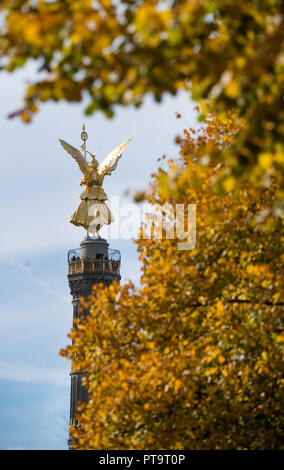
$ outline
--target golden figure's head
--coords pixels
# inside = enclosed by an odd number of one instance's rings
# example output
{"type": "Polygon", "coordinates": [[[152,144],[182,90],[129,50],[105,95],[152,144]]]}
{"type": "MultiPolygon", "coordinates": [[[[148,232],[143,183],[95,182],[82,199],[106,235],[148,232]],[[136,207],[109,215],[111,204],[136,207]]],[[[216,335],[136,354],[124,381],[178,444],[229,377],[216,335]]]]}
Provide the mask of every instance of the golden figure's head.
{"type": "Polygon", "coordinates": [[[95,156],[97,153],[97,151],[93,154],[88,151],[87,151],[91,157],[91,161],[89,162],[89,166],[92,170],[94,169],[96,170],[98,168],[99,164],[95,157],[95,156]]]}

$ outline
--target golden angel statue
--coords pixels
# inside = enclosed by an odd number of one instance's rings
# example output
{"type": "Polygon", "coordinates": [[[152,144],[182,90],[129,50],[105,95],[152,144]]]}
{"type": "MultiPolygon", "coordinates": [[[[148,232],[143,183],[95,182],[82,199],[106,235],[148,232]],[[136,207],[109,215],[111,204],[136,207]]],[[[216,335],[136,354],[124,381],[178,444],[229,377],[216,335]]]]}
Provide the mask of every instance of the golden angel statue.
{"type": "Polygon", "coordinates": [[[81,149],[85,154],[60,138],[59,140],[64,149],[76,160],[83,175],[80,185],[85,187],[80,196],[81,200],[80,204],[71,217],[69,221],[77,226],[83,226],[87,231],[87,237],[89,237],[89,233],[94,233],[99,237],[99,231],[103,225],[107,225],[114,221],[113,215],[111,213],[105,202],[108,198],[102,186],[105,175],[109,175],[116,169],[118,162],[122,155],[122,153],[130,143],[131,139],[129,139],[111,151],[99,165],[95,157],[97,151],[93,154],[86,150],[86,141],[88,137],[83,123],[83,129],[81,136],[83,143],[81,149]],[[86,151],[91,156],[91,160],[88,162],[86,155],[86,151]]]}

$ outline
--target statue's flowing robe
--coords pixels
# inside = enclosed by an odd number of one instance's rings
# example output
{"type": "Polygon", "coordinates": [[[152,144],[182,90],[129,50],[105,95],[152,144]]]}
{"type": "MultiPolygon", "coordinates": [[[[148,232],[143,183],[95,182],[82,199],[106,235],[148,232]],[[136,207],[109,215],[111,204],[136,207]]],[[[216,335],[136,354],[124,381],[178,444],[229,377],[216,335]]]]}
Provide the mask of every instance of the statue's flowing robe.
{"type": "Polygon", "coordinates": [[[77,226],[83,226],[88,231],[92,233],[97,232],[103,225],[107,225],[114,221],[113,215],[111,213],[105,202],[108,198],[102,186],[103,176],[99,176],[95,169],[92,176],[92,181],[84,183],[86,187],[80,196],[81,200],[80,204],[71,217],[70,222],[77,226]]]}

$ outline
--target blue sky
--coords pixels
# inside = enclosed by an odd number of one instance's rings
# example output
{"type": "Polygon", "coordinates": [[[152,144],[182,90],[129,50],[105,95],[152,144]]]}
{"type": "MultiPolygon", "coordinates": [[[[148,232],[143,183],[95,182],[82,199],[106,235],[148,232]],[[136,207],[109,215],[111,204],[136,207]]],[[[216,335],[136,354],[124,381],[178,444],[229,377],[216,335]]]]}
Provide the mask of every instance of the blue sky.
{"type": "MultiPolygon", "coordinates": [[[[74,226],[67,221],[80,201],[80,172],[74,161],[59,145],[58,139],[62,138],[79,148],[81,128],[84,120],[89,137],[88,146],[90,152],[99,149],[97,156],[99,162],[114,147],[130,137],[134,140],[125,152],[116,171],[104,181],[107,194],[119,197],[120,204],[133,202],[124,192],[145,189],[150,179],[150,174],[157,168],[157,158],[163,155],[176,156],[179,148],[173,143],[175,135],[182,132],[184,126],[196,126],[194,107],[187,94],[181,93],[176,97],[168,97],[160,104],[155,104],[150,97],[140,109],[119,108],[114,119],[108,120],[100,113],[87,118],[83,113],[84,104],[45,104],[31,125],[24,125],[18,119],[8,120],[6,115],[20,106],[26,80],[33,76],[34,70],[31,66],[12,75],[0,74],[0,94],[1,98],[0,115],[1,155],[0,189],[1,193],[0,268],[0,312],[1,318],[0,341],[0,449],[67,449],[69,411],[70,363],[57,353],[69,342],[67,336],[72,324],[72,307],[67,280],[67,250],[78,247],[85,235],[85,230],[74,226]],[[175,119],[175,111],[181,112],[185,119],[175,119]]],[[[139,283],[139,264],[135,246],[131,240],[109,240],[111,248],[120,249],[122,258],[122,282],[127,278],[139,283]]]]}

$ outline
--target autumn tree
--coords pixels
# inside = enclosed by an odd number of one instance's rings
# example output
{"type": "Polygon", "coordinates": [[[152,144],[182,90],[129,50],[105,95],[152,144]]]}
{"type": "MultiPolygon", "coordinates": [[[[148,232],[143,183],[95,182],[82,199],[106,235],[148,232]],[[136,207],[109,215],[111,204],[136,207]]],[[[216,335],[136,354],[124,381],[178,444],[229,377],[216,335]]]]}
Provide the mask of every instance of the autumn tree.
{"type": "Polygon", "coordinates": [[[244,176],[256,185],[267,187],[272,178],[278,178],[282,193],[278,194],[278,199],[283,199],[284,165],[283,141],[284,117],[283,97],[284,69],[283,39],[284,35],[284,9],[282,0],[256,0],[233,2],[228,0],[143,0],[138,2],[131,0],[102,0],[95,2],[91,0],[1,0],[0,5],[1,20],[0,29],[0,65],[2,70],[12,72],[32,59],[38,62],[39,79],[27,87],[24,106],[12,115],[20,115],[26,123],[38,109],[39,103],[51,100],[80,101],[84,95],[89,98],[86,114],[101,110],[108,116],[112,116],[116,104],[140,106],[146,94],[152,94],[158,102],[167,93],[175,94],[179,89],[189,89],[194,100],[198,100],[202,107],[201,120],[208,114],[208,103],[214,111],[223,114],[234,108],[240,123],[235,145],[224,152],[216,154],[217,161],[224,162],[219,178],[223,183],[228,177],[235,186],[240,176],[244,176]]]}
{"type": "MultiPolygon", "coordinates": [[[[216,194],[213,184],[222,168],[214,163],[214,153],[229,148],[236,132],[233,116],[223,120],[211,115],[200,130],[186,129],[180,140],[180,156],[175,161],[162,159],[161,167],[153,176],[146,198],[153,205],[197,204],[197,228],[196,247],[191,250],[178,250],[177,239],[155,238],[155,226],[152,238],[137,240],[137,248],[142,262],[141,287],[136,287],[130,282],[124,286],[94,287],[93,295],[82,304],[91,311],[87,319],[82,316],[71,333],[73,343],[60,352],[73,362],[74,369],[88,371],[85,382],[90,394],[89,403],[81,405],[78,427],[70,429],[77,446],[81,449],[283,449],[283,355],[280,348],[283,343],[283,268],[284,256],[281,251],[283,240],[283,219],[269,213],[278,187],[275,180],[261,192],[244,182],[237,190],[227,184],[225,194],[216,194]]],[[[167,223],[174,224],[175,218],[168,217],[167,223]]]]}

